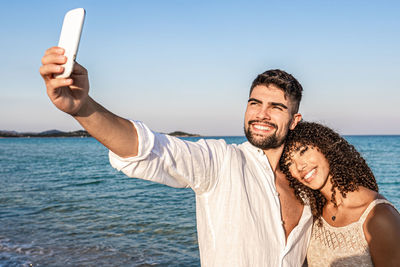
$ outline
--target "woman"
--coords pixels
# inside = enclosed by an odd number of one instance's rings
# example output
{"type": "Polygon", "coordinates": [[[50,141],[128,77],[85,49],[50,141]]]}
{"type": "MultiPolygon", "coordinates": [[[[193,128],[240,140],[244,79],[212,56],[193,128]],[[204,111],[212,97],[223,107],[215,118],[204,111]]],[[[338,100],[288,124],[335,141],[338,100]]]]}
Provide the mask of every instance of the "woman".
{"type": "Polygon", "coordinates": [[[301,122],[288,135],[283,153],[280,162],[280,167],[287,177],[297,197],[301,203],[310,205],[314,219],[313,231],[307,254],[308,266],[400,266],[400,215],[390,202],[378,193],[378,186],[373,174],[363,158],[347,141],[334,131],[317,123],[301,122]]]}

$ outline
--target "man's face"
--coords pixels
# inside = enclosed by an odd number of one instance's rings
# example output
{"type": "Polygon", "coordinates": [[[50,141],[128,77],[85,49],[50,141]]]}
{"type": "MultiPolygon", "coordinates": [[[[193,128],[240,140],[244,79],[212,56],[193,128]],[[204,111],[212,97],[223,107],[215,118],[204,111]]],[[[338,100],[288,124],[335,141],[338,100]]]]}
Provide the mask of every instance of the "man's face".
{"type": "Polygon", "coordinates": [[[288,97],[287,98],[282,90],[273,85],[266,86],[262,85],[258,85],[253,90],[248,101],[248,103],[245,115],[245,134],[250,143],[263,150],[280,147],[283,143],[289,129],[294,129],[297,124],[301,119],[301,115],[299,113],[292,115],[294,106],[288,97]]]}

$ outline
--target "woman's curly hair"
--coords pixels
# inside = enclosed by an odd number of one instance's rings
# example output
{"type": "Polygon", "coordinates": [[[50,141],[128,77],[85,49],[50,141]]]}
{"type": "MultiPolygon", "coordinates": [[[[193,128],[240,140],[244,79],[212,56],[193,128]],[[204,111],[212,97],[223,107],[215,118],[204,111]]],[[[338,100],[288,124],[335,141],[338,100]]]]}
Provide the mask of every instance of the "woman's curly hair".
{"type": "Polygon", "coordinates": [[[318,149],[325,157],[329,164],[332,185],[332,196],[331,200],[336,207],[335,189],[336,187],[344,198],[348,192],[356,191],[360,185],[378,192],[378,186],[372,172],[364,159],[356,149],[337,133],[331,129],[318,123],[306,122],[300,122],[294,130],[289,131],[288,135],[285,142],[285,146],[280,161],[280,168],[286,176],[289,181],[290,185],[294,190],[296,196],[302,204],[309,204],[311,208],[314,220],[318,220],[319,226],[321,223],[322,210],[326,202],[326,198],[317,190],[310,189],[291,176],[289,169],[291,156],[292,153],[299,150],[304,147],[312,147],[318,149]]]}

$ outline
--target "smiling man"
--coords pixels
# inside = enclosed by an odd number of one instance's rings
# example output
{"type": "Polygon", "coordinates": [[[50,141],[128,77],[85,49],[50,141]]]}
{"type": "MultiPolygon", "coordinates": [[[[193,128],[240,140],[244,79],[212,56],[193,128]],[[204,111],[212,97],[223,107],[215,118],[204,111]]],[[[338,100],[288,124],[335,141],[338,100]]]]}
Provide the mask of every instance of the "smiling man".
{"type": "Polygon", "coordinates": [[[301,114],[292,114],[294,108],[292,104],[290,108],[288,107],[290,103],[282,94],[282,90],[271,84],[267,86],[260,85],[254,86],[248,101],[248,105],[245,117],[245,133],[248,140],[254,145],[263,149],[278,148],[283,144],[290,124],[290,128],[293,128],[301,118],[301,114]],[[282,124],[278,125],[272,121],[282,124]]]}
{"type": "Polygon", "coordinates": [[[43,58],[40,72],[46,84],[48,96],[56,107],[72,116],[94,137],[110,150],[109,156],[112,166],[129,176],[148,180],[174,187],[191,188],[196,195],[197,228],[201,262],[202,266],[300,266],[304,261],[312,223],[312,215],[308,206],[304,207],[297,201],[285,177],[279,169],[278,164],[283,148],[283,143],[289,129],[293,129],[301,119],[298,109],[303,88],[294,77],[282,70],[271,70],[259,75],[252,84],[245,116],[245,132],[249,141],[239,145],[228,145],[222,140],[200,140],[194,143],[151,131],[143,122],[126,120],[110,112],[89,97],[89,87],[87,71],[77,63],[70,78],[54,78],[54,75],[64,72],[61,65],[67,61],[62,48],[54,47],[47,50],[43,58]]]}

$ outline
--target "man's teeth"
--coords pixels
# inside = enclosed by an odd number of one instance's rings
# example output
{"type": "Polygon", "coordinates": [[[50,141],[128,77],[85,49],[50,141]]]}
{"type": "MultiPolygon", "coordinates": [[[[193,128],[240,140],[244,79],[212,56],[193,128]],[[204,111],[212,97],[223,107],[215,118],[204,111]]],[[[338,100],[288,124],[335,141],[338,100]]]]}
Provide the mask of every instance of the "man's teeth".
{"type": "Polygon", "coordinates": [[[308,179],[315,173],[316,169],[311,170],[309,173],[307,173],[304,178],[306,181],[308,179]]]}
{"type": "Polygon", "coordinates": [[[254,125],[254,128],[261,130],[269,130],[267,131],[271,130],[271,128],[267,126],[258,125],[254,125]]]}

